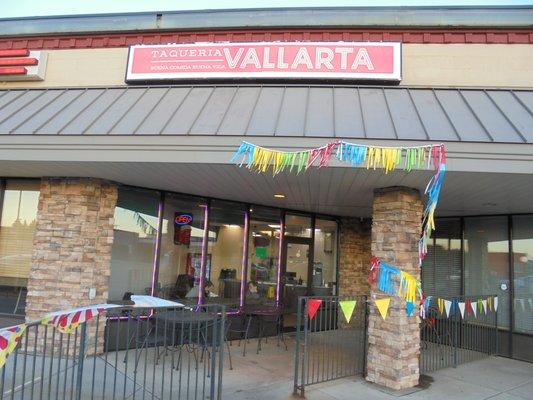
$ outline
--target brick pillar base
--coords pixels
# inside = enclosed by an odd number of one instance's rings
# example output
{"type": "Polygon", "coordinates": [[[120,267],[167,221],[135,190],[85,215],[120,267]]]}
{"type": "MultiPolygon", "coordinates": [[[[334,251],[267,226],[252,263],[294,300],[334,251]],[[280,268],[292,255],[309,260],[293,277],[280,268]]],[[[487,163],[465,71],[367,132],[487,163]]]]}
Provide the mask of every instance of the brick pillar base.
{"type": "MultiPolygon", "coordinates": [[[[419,380],[420,330],[418,316],[406,316],[406,302],[397,296],[391,296],[382,293],[373,285],[371,295],[368,334],[367,380],[397,390],[406,389],[417,385],[419,380]],[[389,296],[391,300],[387,318],[383,320],[372,300],[389,296]]],[[[419,192],[413,189],[400,187],[377,189],[374,194],[371,249],[374,256],[418,277],[420,273],[418,261],[418,241],[421,231],[421,224],[423,208],[419,192]]]]}
{"type": "MultiPolygon", "coordinates": [[[[106,302],[108,298],[108,282],[110,271],[111,248],[113,241],[114,211],[117,200],[117,187],[109,183],[91,179],[42,179],[41,186],[32,259],[29,277],[26,310],[26,318],[30,321],[41,318],[48,312],[73,308],[80,306],[106,302]],[[89,299],[89,288],[96,288],[96,298],[89,299]]],[[[88,331],[95,330],[93,325],[88,331]]]]}
{"type": "Polygon", "coordinates": [[[351,218],[341,220],[340,231],[339,268],[339,296],[369,295],[370,289],[368,282],[368,276],[370,260],[371,227],[369,219],[351,218]]]}

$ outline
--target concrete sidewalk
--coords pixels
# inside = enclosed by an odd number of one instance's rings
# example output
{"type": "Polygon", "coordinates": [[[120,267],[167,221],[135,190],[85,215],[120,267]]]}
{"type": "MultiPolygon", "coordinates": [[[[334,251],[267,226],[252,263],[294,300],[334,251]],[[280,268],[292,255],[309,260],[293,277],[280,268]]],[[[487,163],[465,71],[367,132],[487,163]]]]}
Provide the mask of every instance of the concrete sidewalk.
{"type": "MultiPolygon", "coordinates": [[[[486,359],[465,364],[455,368],[447,368],[431,374],[423,380],[423,387],[400,393],[393,392],[369,383],[358,377],[342,379],[312,386],[306,388],[306,398],[310,400],[340,400],[350,399],[373,400],[388,400],[400,398],[418,400],[424,399],[447,400],[480,400],[484,399],[499,400],[533,400],[533,364],[499,357],[492,357],[486,359]]],[[[281,352],[263,356],[262,360],[255,359],[252,345],[251,354],[244,359],[235,354],[234,359],[236,368],[232,371],[224,370],[224,399],[249,400],[298,399],[292,396],[292,365],[288,365],[287,355],[281,352]]]]}

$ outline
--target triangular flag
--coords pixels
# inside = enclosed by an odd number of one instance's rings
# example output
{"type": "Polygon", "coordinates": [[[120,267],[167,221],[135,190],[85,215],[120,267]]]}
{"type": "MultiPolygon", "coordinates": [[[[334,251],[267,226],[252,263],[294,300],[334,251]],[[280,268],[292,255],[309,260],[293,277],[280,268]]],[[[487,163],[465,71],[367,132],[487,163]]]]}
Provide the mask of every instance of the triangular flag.
{"type": "Polygon", "coordinates": [[[487,314],[487,300],[482,300],[482,303],[485,314],[487,314]]]}
{"type": "Polygon", "coordinates": [[[531,298],[529,298],[528,301],[530,308],[533,308],[533,299],[531,298]]]}
{"type": "Polygon", "coordinates": [[[475,318],[477,318],[477,303],[472,303],[471,306],[471,308],[475,318]]]}
{"type": "Polygon", "coordinates": [[[519,299],[519,301],[521,305],[522,311],[525,311],[525,304],[524,299],[519,299]]]}
{"type": "Polygon", "coordinates": [[[450,311],[452,303],[452,302],[448,300],[444,300],[444,305],[446,312],[446,316],[449,317],[450,315],[450,311]]]}
{"type": "Polygon", "coordinates": [[[458,305],[461,315],[462,318],[464,318],[465,308],[465,303],[463,302],[459,302],[458,305]]]}
{"type": "Polygon", "coordinates": [[[406,302],[406,311],[408,316],[412,316],[413,315],[414,307],[414,303],[412,302],[406,302]]]}
{"type": "Polygon", "coordinates": [[[494,310],[497,311],[498,309],[498,297],[496,297],[498,296],[494,297],[494,310]]]}
{"type": "Polygon", "coordinates": [[[383,319],[386,319],[387,313],[389,306],[390,302],[390,298],[385,298],[381,299],[377,299],[376,298],[375,303],[383,319]]]}
{"type": "Polygon", "coordinates": [[[0,371],[6,362],[7,357],[15,350],[21,339],[23,334],[26,329],[26,324],[20,324],[20,325],[8,327],[0,329],[0,371]]]}
{"type": "Polygon", "coordinates": [[[345,300],[341,301],[338,301],[344,316],[348,324],[350,321],[356,306],[357,301],[355,300],[345,300]]]}
{"type": "Polygon", "coordinates": [[[471,300],[467,298],[465,301],[466,316],[469,317],[472,311],[472,307],[471,300]]]}
{"type": "Polygon", "coordinates": [[[483,306],[480,298],[479,300],[478,298],[477,303],[477,310],[480,315],[483,310],[483,306]]]}
{"type": "Polygon", "coordinates": [[[444,311],[444,300],[440,298],[438,298],[437,302],[438,304],[438,308],[441,315],[444,311]]]}
{"type": "Polygon", "coordinates": [[[487,303],[489,311],[492,311],[492,298],[490,297],[487,298],[487,303]]]}
{"type": "Polygon", "coordinates": [[[309,320],[312,320],[316,314],[322,302],[322,300],[318,299],[309,299],[308,304],[308,314],[309,320]]]}

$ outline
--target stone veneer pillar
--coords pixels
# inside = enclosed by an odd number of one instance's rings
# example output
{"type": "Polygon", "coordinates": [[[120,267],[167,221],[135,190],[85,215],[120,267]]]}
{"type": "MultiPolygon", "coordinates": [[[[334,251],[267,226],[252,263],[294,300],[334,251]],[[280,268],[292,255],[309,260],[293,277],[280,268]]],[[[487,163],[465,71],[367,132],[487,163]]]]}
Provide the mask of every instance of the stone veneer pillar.
{"type": "MultiPolygon", "coordinates": [[[[370,310],[368,332],[367,380],[395,390],[400,390],[416,386],[419,381],[420,330],[418,316],[406,316],[406,302],[398,296],[391,296],[380,293],[374,284],[371,288],[370,310]],[[372,299],[390,297],[391,301],[386,320],[382,319],[372,299]]],[[[418,257],[418,240],[420,236],[423,207],[419,192],[413,189],[402,187],[391,187],[375,190],[374,194],[371,249],[372,255],[420,278],[420,271],[418,257]]]]}
{"type": "Polygon", "coordinates": [[[42,179],[41,185],[32,259],[28,283],[28,291],[26,309],[26,320],[34,320],[51,311],[73,308],[79,306],[106,302],[108,298],[108,283],[110,272],[111,251],[113,240],[114,212],[117,199],[117,188],[113,184],[95,179],[53,179],[42,179]],[[89,299],[89,288],[96,288],[96,298],[89,299]]]}
{"type": "Polygon", "coordinates": [[[368,295],[370,290],[368,282],[368,276],[371,254],[370,250],[371,238],[371,224],[369,219],[351,218],[341,219],[340,230],[339,269],[339,296],[345,296],[368,295]]]}

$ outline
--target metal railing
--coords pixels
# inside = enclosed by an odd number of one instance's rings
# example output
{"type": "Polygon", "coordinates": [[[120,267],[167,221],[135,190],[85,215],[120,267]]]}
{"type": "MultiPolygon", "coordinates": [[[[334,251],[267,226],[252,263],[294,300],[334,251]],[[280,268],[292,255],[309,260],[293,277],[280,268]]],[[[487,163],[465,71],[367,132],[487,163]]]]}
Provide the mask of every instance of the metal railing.
{"type": "MultiPolygon", "coordinates": [[[[426,318],[421,323],[420,373],[426,373],[480,359],[498,353],[498,342],[497,313],[493,309],[486,312],[469,313],[465,312],[463,318],[457,306],[452,306],[448,317],[445,311],[441,313],[438,308],[436,297],[431,302],[426,318]]],[[[478,299],[486,299],[493,296],[462,296],[451,299],[460,302],[464,302],[466,298],[471,299],[474,306],[478,299]]]]}
{"type": "Polygon", "coordinates": [[[207,305],[199,309],[169,308],[145,309],[126,307],[107,310],[107,315],[97,316],[89,322],[81,324],[71,333],[62,333],[53,326],[44,326],[37,323],[29,324],[16,350],[8,357],[7,362],[0,371],[0,399],[158,399],[221,399],[226,314],[225,307],[218,305],[207,305]]]}
{"type": "Polygon", "coordinates": [[[367,302],[365,296],[349,297],[327,296],[313,296],[311,297],[299,297],[297,315],[294,383],[294,394],[304,396],[306,386],[365,373],[366,361],[367,302]],[[356,300],[357,304],[348,323],[343,315],[339,302],[344,300],[356,300]],[[322,301],[316,315],[310,320],[309,315],[309,299],[314,299],[322,301]]]}

